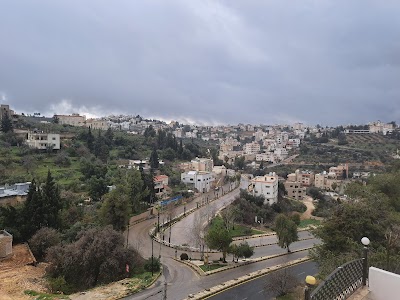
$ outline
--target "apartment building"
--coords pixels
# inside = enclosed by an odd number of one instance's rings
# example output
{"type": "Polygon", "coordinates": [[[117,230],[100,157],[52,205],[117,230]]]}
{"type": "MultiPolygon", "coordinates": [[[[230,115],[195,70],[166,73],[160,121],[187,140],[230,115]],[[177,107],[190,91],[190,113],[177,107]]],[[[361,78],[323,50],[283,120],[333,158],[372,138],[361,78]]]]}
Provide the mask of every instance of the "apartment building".
{"type": "Polygon", "coordinates": [[[307,170],[305,171],[296,170],[295,173],[288,174],[287,179],[288,181],[293,182],[299,182],[303,186],[309,187],[310,186],[314,183],[314,179],[315,177],[313,172],[307,170]]]}
{"type": "Polygon", "coordinates": [[[71,115],[53,115],[55,116],[53,117],[58,119],[58,123],[62,125],[81,126],[85,126],[86,118],[86,116],[82,116],[78,114],[73,114],[71,115]]]}
{"type": "Polygon", "coordinates": [[[386,133],[391,133],[394,129],[394,127],[392,123],[384,123],[380,121],[376,121],[369,124],[369,131],[372,133],[380,133],[384,135],[388,134],[386,133]]]}
{"type": "Polygon", "coordinates": [[[197,171],[190,171],[181,174],[181,181],[189,187],[193,189],[195,189],[201,193],[209,192],[211,189],[214,181],[214,177],[212,173],[211,172],[197,171]]]}
{"type": "Polygon", "coordinates": [[[28,136],[26,142],[27,145],[31,148],[33,148],[43,150],[51,149],[55,150],[59,150],[60,148],[60,135],[58,134],[44,133],[28,132],[28,136]]]}
{"type": "Polygon", "coordinates": [[[253,142],[251,143],[245,143],[243,151],[244,149],[245,154],[255,154],[259,153],[261,148],[260,145],[260,144],[253,142]]]}
{"type": "Polygon", "coordinates": [[[254,178],[249,181],[248,192],[255,196],[264,196],[265,200],[264,203],[272,205],[273,203],[277,203],[278,199],[278,177],[275,173],[271,173],[268,175],[262,176],[258,176],[254,178]]]}
{"type": "Polygon", "coordinates": [[[158,176],[154,176],[153,180],[154,184],[154,189],[157,196],[161,196],[164,194],[165,190],[168,186],[169,181],[169,177],[166,175],[156,175],[158,176]]]}
{"type": "Polygon", "coordinates": [[[298,200],[303,200],[303,199],[306,194],[306,187],[303,187],[301,182],[296,182],[287,180],[284,184],[285,188],[287,192],[287,196],[293,199],[298,200]]]}
{"type": "Polygon", "coordinates": [[[332,190],[332,186],[334,183],[338,185],[339,184],[341,183],[341,180],[339,180],[334,172],[329,172],[323,171],[322,173],[316,174],[315,175],[315,179],[314,183],[315,187],[325,190],[332,190]]]}
{"type": "Polygon", "coordinates": [[[214,166],[213,164],[213,160],[209,158],[197,158],[197,157],[191,161],[191,170],[196,171],[201,171],[212,172],[214,166]]]}
{"type": "Polygon", "coordinates": [[[94,129],[107,130],[109,127],[108,122],[106,120],[98,119],[89,119],[87,120],[86,121],[86,127],[91,127],[89,128],[94,129]]]}
{"type": "Polygon", "coordinates": [[[337,179],[343,179],[348,178],[348,173],[349,173],[348,169],[348,165],[347,163],[345,164],[341,164],[335,167],[330,167],[329,169],[329,173],[335,173],[337,179]]]}

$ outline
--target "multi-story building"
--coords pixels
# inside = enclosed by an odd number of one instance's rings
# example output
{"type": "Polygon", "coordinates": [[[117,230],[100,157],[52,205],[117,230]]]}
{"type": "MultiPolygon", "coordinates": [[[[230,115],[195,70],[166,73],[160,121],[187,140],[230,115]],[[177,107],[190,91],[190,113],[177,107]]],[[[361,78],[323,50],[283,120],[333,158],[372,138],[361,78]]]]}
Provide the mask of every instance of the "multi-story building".
{"type": "Polygon", "coordinates": [[[51,149],[55,150],[59,150],[60,148],[60,135],[58,134],[44,133],[28,132],[28,137],[26,141],[26,144],[31,148],[33,148],[43,150],[51,149]]]}
{"type": "Polygon", "coordinates": [[[81,116],[78,114],[73,114],[71,115],[53,115],[55,116],[53,117],[58,119],[58,123],[63,125],[80,126],[85,126],[86,118],[86,116],[81,116]]]}
{"type": "Polygon", "coordinates": [[[305,187],[311,186],[314,182],[314,173],[306,170],[307,171],[304,171],[296,170],[295,173],[288,174],[287,179],[288,181],[293,182],[297,182],[301,183],[302,186],[307,186],[305,187]]]}
{"type": "Polygon", "coordinates": [[[262,161],[275,163],[275,157],[273,153],[271,152],[268,152],[264,153],[256,154],[256,161],[262,161]]]}
{"type": "Polygon", "coordinates": [[[213,168],[213,160],[209,158],[196,158],[191,161],[191,170],[196,171],[201,171],[212,172],[213,168]]]}
{"type": "Polygon", "coordinates": [[[330,167],[329,169],[329,173],[335,173],[337,179],[343,179],[348,178],[348,165],[347,163],[345,164],[341,164],[336,167],[330,167]]]}
{"type": "Polygon", "coordinates": [[[153,180],[154,184],[154,189],[157,196],[161,196],[163,195],[165,190],[168,186],[169,177],[166,175],[156,175],[158,176],[154,176],[153,180]]]}
{"type": "Polygon", "coordinates": [[[86,120],[86,127],[91,127],[89,128],[94,129],[107,130],[109,127],[109,125],[107,121],[106,120],[98,119],[90,119],[86,120]]]}
{"type": "Polygon", "coordinates": [[[255,196],[264,196],[265,200],[264,203],[272,205],[273,203],[277,203],[278,199],[278,177],[275,173],[271,173],[268,175],[262,176],[258,176],[250,180],[248,187],[248,192],[255,196]]]}
{"type": "Polygon", "coordinates": [[[373,122],[369,124],[369,131],[372,133],[380,133],[384,135],[388,134],[386,133],[391,133],[394,129],[394,127],[392,123],[387,123],[387,124],[380,121],[376,121],[378,122],[373,122]]]}
{"type": "Polygon", "coordinates": [[[274,153],[275,155],[278,160],[283,160],[288,157],[288,152],[286,148],[276,148],[274,151],[274,153]]]}
{"type": "Polygon", "coordinates": [[[12,119],[15,114],[14,111],[9,108],[9,105],[3,104],[1,104],[0,107],[0,122],[5,114],[6,115],[11,119],[12,119]]]}
{"type": "Polygon", "coordinates": [[[289,180],[284,183],[285,188],[287,192],[287,196],[296,200],[302,200],[306,194],[306,188],[302,186],[302,184],[301,182],[289,181],[289,180]]]}
{"type": "Polygon", "coordinates": [[[342,181],[343,180],[337,179],[337,178],[335,173],[328,173],[325,171],[323,172],[315,175],[315,187],[326,190],[333,190],[332,186],[335,182],[336,185],[340,185],[342,181]]]}
{"type": "Polygon", "coordinates": [[[211,188],[214,181],[214,178],[213,173],[209,172],[199,171],[190,171],[181,174],[181,181],[187,185],[189,187],[194,188],[201,193],[209,192],[211,188]]]}
{"type": "Polygon", "coordinates": [[[244,150],[245,154],[255,154],[259,153],[261,148],[260,149],[260,144],[253,142],[251,143],[246,143],[244,146],[244,150]]]}

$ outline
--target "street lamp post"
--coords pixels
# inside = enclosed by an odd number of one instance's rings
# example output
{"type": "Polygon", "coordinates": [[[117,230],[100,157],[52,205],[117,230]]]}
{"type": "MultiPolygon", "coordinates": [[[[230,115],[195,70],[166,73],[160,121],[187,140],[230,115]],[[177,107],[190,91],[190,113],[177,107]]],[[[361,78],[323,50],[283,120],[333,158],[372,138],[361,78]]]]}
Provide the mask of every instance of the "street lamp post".
{"type": "Polygon", "coordinates": [[[306,280],[305,295],[304,299],[306,300],[310,300],[311,298],[311,287],[315,285],[316,283],[316,279],[312,276],[306,276],[306,280]]]}
{"type": "Polygon", "coordinates": [[[363,264],[363,270],[362,285],[365,286],[366,286],[366,284],[368,276],[368,245],[370,244],[370,240],[366,237],[363,237],[361,240],[362,244],[364,245],[363,250],[363,258],[362,256],[363,264]]]}
{"type": "Polygon", "coordinates": [[[154,260],[153,251],[153,245],[154,239],[153,241],[153,236],[151,236],[152,248],[151,263],[151,272],[153,277],[154,260]]]}

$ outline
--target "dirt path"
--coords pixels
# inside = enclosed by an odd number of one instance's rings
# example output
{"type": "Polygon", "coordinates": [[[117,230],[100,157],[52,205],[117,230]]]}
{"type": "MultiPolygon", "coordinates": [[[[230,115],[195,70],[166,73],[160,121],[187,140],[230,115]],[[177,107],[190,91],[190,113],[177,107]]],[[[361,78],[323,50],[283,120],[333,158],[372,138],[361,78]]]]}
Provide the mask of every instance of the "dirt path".
{"type": "Polygon", "coordinates": [[[11,257],[0,261],[0,299],[9,300],[30,299],[32,298],[24,294],[24,290],[32,290],[44,292],[46,291],[46,282],[44,277],[46,264],[40,264],[36,267],[27,264],[32,263],[33,259],[25,244],[21,244],[13,246],[13,253],[11,257]]]}
{"type": "Polygon", "coordinates": [[[312,198],[308,196],[305,196],[303,200],[303,203],[306,205],[307,209],[301,216],[301,220],[308,219],[312,218],[312,212],[315,208],[315,207],[312,201],[312,198]]]}

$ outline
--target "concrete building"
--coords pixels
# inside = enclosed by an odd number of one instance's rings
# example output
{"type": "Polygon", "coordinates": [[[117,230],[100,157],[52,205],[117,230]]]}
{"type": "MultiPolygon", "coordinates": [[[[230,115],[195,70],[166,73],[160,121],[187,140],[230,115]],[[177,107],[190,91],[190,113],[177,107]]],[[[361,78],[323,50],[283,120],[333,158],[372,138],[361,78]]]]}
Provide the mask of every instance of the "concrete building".
{"type": "Polygon", "coordinates": [[[369,131],[372,133],[380,133],[384,135],[388,134],[386,133],[391,133],[394,129],[394,127],[392,123],[384,123],[380,121],[376,121],[378,122],[373,122],[369,124],[369,131]]]}
{"type": "Polygon", "coordinates": [[[59,150],[60,148],[60,135],[58,134],[44,133],[28,132],[28,136],[26,142],[27,145],[31,148],[33,148],[43,150],[51,149],[55,150],[59,150]]]}
{"type": "Polygon", "coordinates": [[[325,171],[319,174],[315,174],[315,179],[314,183],[315,187],[325,190],[332,190],[332,186],[335,182],[336,185],[339,185],[341,182],[342,181],[338,179],[335,172],[330,172],[328,173],[325,171]]]}
{"type": "Polygon", "coordinates": [[[306,188],[302,186],[302,183],[300,182],[295,182],[287,180],[284,184],[285,188],[287,192],[287,196],[293,199],[298,200],[303,200],[303,199],[306,194],[306,188]]]}
{"type": "Polygon", "coordinates": [[[248,192],[255,196],[264,196],[265,200],[264,203],[272,205],[273,203],[277,203],[278,199],[278,177],[275,173],[271,173],[268,175],[262,176],[258,176],[250,180],[248,187],[248,192]]]}
{"type": "Polygon", "coordinates": [[[288,174],[287,179],[288,181],[293,182],[298,182],[302,184],[300,185],[307,187],[311,186],[314,182],[314,177],[315,179],[314,173],[306,170],[307,171],[304,171],[296,170],[295,173],[288,174]]]}
{"type": "Polygon", "coordinates": [[[190,171],[181,174],[181,181],[187,185],[188,187],[198,189],[196,190],[200,192],[203,193],[210,191],[211,188],[214,181],[214,177],[212,173],[211,172],[197,171],[190,171]]]}
{"type": "Polygon", "coordinates": [[[262,161],[275,163],[275,155],[271,152],[268,152],[264,153],[256,154],[255,158],[257,162],[258,161],[262,161]]]}
{"type": "Polygon", "coordinates": [[[15,112],[9,108],[9,105],[3,104],[1,104],[0,107],[0,121],[1,121],[4,115],[8,115],[8,117],[12,120],[15,114],[15,112]]]}
{"type": "Polygon", "coordinates": [[[212,172],[213,168],[213,160],[209,158],[196,158],[191,161],[191,170],[196,171],[201,171],[212,172]]]}
{"type": "Polygon", "coordinates": [[[348,178],[348,173],[349,173],[348,169],[348,165],[347,163],[345,164],[341,164],[336,167],[330,167],[329,169],[329,173],[335,173],[338,180],[339,179],[343,179],[348,178]]]}
{"type": "Polygon", "coordinates": [[[95,129],[106,130],[110,127],[107,121],[106,120],[98,119],[89,119],[87,120],[86,121],[86,127],[90,127],[91,129],[95,129]]]}
{"type": "Polygon", "coordinates": [[[286,148],[276,148],[274,151],[274,153],[277,159],[279,160],[283,160],[288,157],[288,152],[286,148]]]}
{"type": "Polygon", "coordinates": [[[13,185],[8,185],[0,187],[0,205],[15,205],[24,202],[26,198],[31,182],[27,182],[23,183],[16,183],[13,185]]]}
{"type": "Polygon", "coordinates": [[[169,177],[166,175],[158,175],[153,178],[155,192],[157,196],[161,196],[164,194],[165,190],[168,186],[169,181],[169,177]]]}
{"type": "Polygon", "coordinates": [[[12,247],[13,237],[11,234],[4,230],[0,230],[0,259],[3,258],[4,258],[12,254],[12,247]]]}
{"type": "Polygon", "coordinates": [[[244,149],[243,149],[245,154],[255,154],[259,153],[261,148],[260,149],[260,144],[253,142],[251,143],[247,143],[244,145],[244,149]]]}
{"type": "Polygon", "coordinates": [[[74,114],[70,115],[54,115],[54,117],[58,119],[58,123],[62,125],[81,126],[85,126],[86,118],[86,116],[81,116],[78,114],[74,114]]]}

